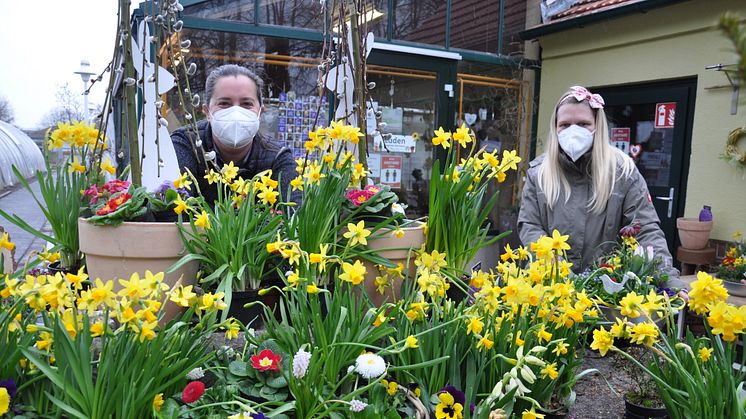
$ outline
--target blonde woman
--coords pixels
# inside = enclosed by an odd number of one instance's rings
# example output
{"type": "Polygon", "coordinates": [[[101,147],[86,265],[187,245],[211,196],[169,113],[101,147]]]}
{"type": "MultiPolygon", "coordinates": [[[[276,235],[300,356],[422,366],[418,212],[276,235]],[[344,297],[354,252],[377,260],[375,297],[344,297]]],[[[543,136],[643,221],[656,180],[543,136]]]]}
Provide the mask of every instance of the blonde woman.
{"type": "Polygon", "coordinates": [[[571,247],[567,255],[575,272],[580,272],[591,266],[597,258],[611,249],[617,240],[620,228],[636,220],[640,222],[640,231],[636,237],[643,246],[653,246],[654,252],[663,259],[663,267],[673,279],[680,275],[672,265],[672,259],[645,181],[632,160],[624,153],[610,144],[606,117],[603,108],[604,102],[600,95],[592,93],[580,86],[573,86],[557,102],[551,120],[545,153],[529,163],[529,168],[523,192],[518,224],[520,239],[526,245],[555,230],[570,236],[568,243],[571,247]]]}

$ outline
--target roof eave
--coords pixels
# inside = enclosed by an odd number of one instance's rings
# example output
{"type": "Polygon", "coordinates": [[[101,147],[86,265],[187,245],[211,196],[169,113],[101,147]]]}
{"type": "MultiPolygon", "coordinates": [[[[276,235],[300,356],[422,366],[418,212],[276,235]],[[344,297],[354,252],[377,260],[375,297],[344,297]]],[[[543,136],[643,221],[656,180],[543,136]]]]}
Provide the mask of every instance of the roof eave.
{"type": "Polygon", "coordinates": [[[637,2],[572,18],[563,19],[553,23],[543,24],[520,32],[519,35],[523,40],[532,40],[542,36],[570,29],[582,27],[601,21],[625,16],[636,13],[645,13],[650,10],[683,2],[689,0],[649,0],[641,2],[637,2]]]}

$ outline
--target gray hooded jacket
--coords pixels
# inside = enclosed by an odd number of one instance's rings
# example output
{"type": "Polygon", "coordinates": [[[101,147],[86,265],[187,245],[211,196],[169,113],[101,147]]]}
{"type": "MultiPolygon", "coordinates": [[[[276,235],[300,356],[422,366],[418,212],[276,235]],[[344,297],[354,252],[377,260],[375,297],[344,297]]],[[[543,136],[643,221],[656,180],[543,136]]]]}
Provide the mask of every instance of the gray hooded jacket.
{"type": "MultiPolygon", "coordinates": [[[[538,184],[538,169],[544,158],[544,154],[530,162],[522,195],[521,207],[518,218],[518,228],[521,241],[525,245],[535,241],[542,235],[550,236],[555,229],[564,235],[569,235],[568,243],[571,247],[567,254],[568,260],[573,263],[573,270],[577,273],[591,267],[596,259],[611,250],[617,242],[620,228],[629,224],[634,220],[638,220],[642,227],[636,238],[641,245],[653,247],[655,255],[663,258],[662,268],[669,274],[671,286],[680,286],[679,273],[672,265],[672,258],[667,246],[666,238],[660,227],[660,222],[650,197],[646,183],[640,172],[636,168],[628,178],[617,178],[605,211],[599,214],[593,214],[587,206],[592,193],[592,185],[590,173],[590,153],[583,156],[575,163],[560,152],[560,163],[570,185],[571,193],[570,199],[565,203],[565,194],[561,192],[557,203],[550,209],[545,195],[538,184]]],[[[617,173],[621,173],[621,163],[617,164],[617,173]]]]}

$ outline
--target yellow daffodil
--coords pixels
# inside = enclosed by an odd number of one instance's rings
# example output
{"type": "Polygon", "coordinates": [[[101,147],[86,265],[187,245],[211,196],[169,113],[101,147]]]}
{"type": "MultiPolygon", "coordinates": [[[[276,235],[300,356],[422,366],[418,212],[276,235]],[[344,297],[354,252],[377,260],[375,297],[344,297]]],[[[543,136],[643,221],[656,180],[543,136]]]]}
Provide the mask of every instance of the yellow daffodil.
{"type": "Polygon", "coordinates": [[[468,321],[467,330],[467,335],[472,333],[476,334],[480,334],[483,330],[484,324],[480,319],[480,318],[476,316],[472,316],[468,321]]]}
{"type": "Polygon", "coordinates": [[[320,292],[320,290],[316,284],[315,281],[314,283],[308,284],[306,288],[306,292],[309,294],[316,294],[320,292]]]}
{"type": "Polygon", "coordinates": [[[556,363],[550,363],[552,364],[548,364],[543,368],[542,368],[540,372],[543,377],[548,377],[553,380],[557,378],[559,374],[556,363]]]}
{"type": "Polygon", "coordinates": [[[714,348],[710,348],[702,347],[698,349],[698,358],[704,363],[708,361],[711,357],[714,348]]]}
{"type": "Polygon", "coordinates": [[[298,190],[303,190],[303,177],[301,176],[297,176],[297,177],[292,180],[291,180],[290,184],[293,190],[293,191],[298,190]]]}
{"type": "Polygon", "coordinates": [[[160,411],[164,403],[163,393],[157,393],[153,400],[153,409],[158,412],[160,411]]]}
{"type": "Polygon", "coordinates": [[[109,158],[105,158],[100,164],[100,168],[103,174],[105,172],[110,174],[111,175],[115,175],[116,173],[116,168],[112,165],[110,160],[109,158]]]}
{"type": "Polygon", "coordinates": [[[355,260],[354,265],[347,262],[343,262],[342,269],[343,273],[339,275],[340,279],[346,282],[352,283],[354,285],[359,285],[365,278],[366,269],[364,265],[359,260],[355,260]]]}
{"type": "Polygon", "coordinates": [[[614,344],[614,340],[612,334],[603,327],[600,328],[593,331],[593,341],[591,344],[591,349],[598,350],[601,355],[605,356],[608,351],[614,344]]]}
{"type": "Polygon", "coordinates": [[[552,243],[551,248],[556,251],[561,252],[568,250],[570,250],[570,245],[566,243],[569,238],[569,235],[561,235],[560,232],[555,229],[552,233],[552,243]]]}
{"type": "Polygon", "coordinates": [[[226,183],[230,183],[238,174],[238,167],[234,166],[232,161],[227,164],[225,164],[221,170],[221,174],[226,183]]]}
{"type": "Polygon", "coordinates": [[[434,136],[432,140],[433,145],[436,146],[441,145],[445,150],[451,146],[450,141],[451,137],[451,133],[449,131],[445,131],[440,126],[438,130],[434,131],[434,136]]]}
{"type": "Polygon", "coordinates": [[[349,245],[354,247],[356,244],[367,245],[367,238],[371,233],[369,230],[365,229],[365,223],[363,219],[356,224],[348,223],[347,228],[349,230],[342,235],[349,240],[349,245]]]}
{"type": "Polygon", "coordinates": [[[484,349],[489,350],[493,348],[494,342],[491,338],[491,333],[488,333],[480,339],[477,343],[477,348],[481,351],[484,347],[484,349]]]}
{"type": "Polygon", "coordinates": [[[465,148],[471,141],[472,143],[472,138],[470,134],[470,130],[466,124],[462,123],[461,127],[457,128],[456,132],[452,135],[454,141],[458,141],[460,146],[465,148]]]}
{"type": "Polygon", "coordinates": [[[5,232],[0,236],[0,249],[6,249],[9,251],[13,251],[15,247],[14,243],[10,241],[9,237],[9,233],[5,232]]]}
{"type": "Polygon", "coordinates": [[[634,325],[630,331],[630,340],[635,343],[644,345],[649,347],[653,345],[659,336],[659,332],[657,326],[650,322],[643,322],[634,325]]]}
{"type": "Polygon", "coordinates": [[[415,348],[419,347],[418,340],[415,336],[411,335],[409,335],[405,340],[405,348],[415,348]]]}
{"type": "Polygon", "coordinates": [[[173,181],[173,184],[174,188],[179,189],[183,188],[189,190],[191,186],[192,182],[189,180],[188,173],[182,173],[179,178],[173,181]]]}
{"type": "Polygon", "coordinates": [[[228,323],[227,328],[226,326],[225,338],[229,340],[233,340],[233,339],[237,338],[241,328],[239,323],[236,319],[231,318],[228,323]]]}
{"type": "Polygon", "coordinates": [[[198,227],[202,228],[203,230],[207,230],[211,228],[210,222],[209,220],[208,215],[203,209],[200,215],[199,215],[195,221],[195,225],[198,227]]]}
{"type": "Polygon", "coordinates": [[[536,412],[534,407],[532,406],[531,410],[525,409],[522,413],[521,419],[543,419],[546,415],[539,413],[536,412]]]}
{"type": "Polygon", "coordinates": [[[169,300],[182,307],[189,307],[192,301],[196,298],[196,294],[192,291],[193,285],[184,286],[180,284],[173,289],[169,300]]]}
{"type": "Polygon", "coordinates": [[[263,189],[257,196],[261,201],[265,205],[274,205],[277,201],[280,192],[274,190],[268,189],[263,189]]]}
{"type": "Polygon", "coordinates": [[[210,171],[203,177],[207,180],[210,185],[214,183],[216,183],[221,179],[220,174],[219,174],[212,169],[210,169],[210,171]]]}
{"type": "Polygon", "coordinates": [[[69,164],[68,171],[69,173],[73,173],[75,172],[80,173],[84,173],[86,170],[85,166],[80,163],[79,159],[76,156],[73,161],[69,164]]]}

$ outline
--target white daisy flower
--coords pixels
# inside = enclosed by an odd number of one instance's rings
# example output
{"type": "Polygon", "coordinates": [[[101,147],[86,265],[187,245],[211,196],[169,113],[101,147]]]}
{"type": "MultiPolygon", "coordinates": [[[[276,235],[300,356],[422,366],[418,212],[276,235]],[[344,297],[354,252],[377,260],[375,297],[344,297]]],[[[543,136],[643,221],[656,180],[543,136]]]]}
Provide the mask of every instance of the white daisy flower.
{"type": "Polygon", "coordinates": [[[377,378],[384,374],[386,370],[386,364],[384,360],[381,356],[374,354],[363,354],[357,357],[355,365],[355,371],[363,377],[368,379],[377,378]]]}

